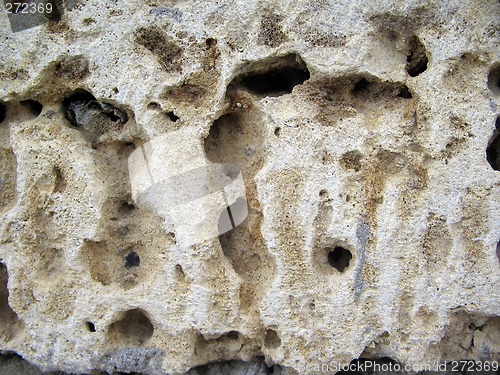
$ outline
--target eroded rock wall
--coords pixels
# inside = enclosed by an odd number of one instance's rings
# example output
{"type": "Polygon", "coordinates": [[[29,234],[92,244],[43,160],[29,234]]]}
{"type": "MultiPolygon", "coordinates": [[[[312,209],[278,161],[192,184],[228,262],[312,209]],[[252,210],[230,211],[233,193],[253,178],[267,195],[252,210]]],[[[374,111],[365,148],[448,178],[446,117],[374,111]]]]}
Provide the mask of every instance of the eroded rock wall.
{"type": "Polygon", "coordinates": [[[252,363],[257,356],[287,372],[309,373],[319,365],[334,362],[348,365],[353,359],[389,357],[401,363],[418,365],[459,359],[500,360],[500,137],[500,2],[491,0],[465,1],[204,1],[78,1],[72,9],[44,25],[13,33],[5,14],[0,17],[0,234],[0,351],[16,353],[46,371],[86,372],[107,371],[180,374],[211,362],[237,360],[252,363]],[[195,127],[208,162],[238,165],[245,181],[249,212],[245,223],[217,238],[188,246],[178,241],[175,227],[133,200],[127,163],[130,153],[154,138],[185,127],[195,127]]]}

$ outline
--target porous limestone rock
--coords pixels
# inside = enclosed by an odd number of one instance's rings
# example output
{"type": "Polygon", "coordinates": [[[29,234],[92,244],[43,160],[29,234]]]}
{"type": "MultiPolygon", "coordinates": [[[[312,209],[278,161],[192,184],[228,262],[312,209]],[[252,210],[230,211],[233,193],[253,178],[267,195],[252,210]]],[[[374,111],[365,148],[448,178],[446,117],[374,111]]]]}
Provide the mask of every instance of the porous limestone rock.
{"type": "Polygon", "coordinates": [[[309,374],[326,364],[348,364],[355,359],[388,357],[397,362],[416,366],[463,359],[500,361],[500,42],[500,3],[496,0],[388,0],[236,1],[214,0],[78,0],[73,7],[45,24],[13,33],[3,7],[0,20],[0,351],[15,353],[44,371],[89,372],[137,372],[153,375],[181,373],[222,360],[237,371],[262,374],[275,364],[275,373],[309,374]],[[133,200],[127,159],[133,151],[153,139],[186,127],[197,128],[189,142],[200,142],[208,162],[236,164],[244,176],[249,214],[243,225],[216,238],[191,244],[178,242],[175,226],[133,200]]]}

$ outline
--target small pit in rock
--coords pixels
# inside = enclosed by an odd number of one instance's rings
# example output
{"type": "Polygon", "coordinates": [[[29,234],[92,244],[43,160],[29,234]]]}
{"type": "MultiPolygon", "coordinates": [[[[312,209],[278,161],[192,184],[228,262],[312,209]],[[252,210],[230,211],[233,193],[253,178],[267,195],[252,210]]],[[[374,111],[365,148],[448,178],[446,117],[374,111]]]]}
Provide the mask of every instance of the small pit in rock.
{"type": "Polygon", "coordinates": [[[269,329],[266,331],[265,342],[265,347],[267,348],[274,349],[278,348],[281,344],[281,340],[278,334],[275,330],[269,329]]]}
{"type": "Polygon", "coordinates": [[[496,128],[489,142],[489,144],[486,150],[486,154],[487,160],[490,165],[494,170],[499,171],[500,169],[500,116],[496,121],[496,128]]]}
{"type": "Polygon", "coordinates": [[[160,103],[159,105],[157,102],[152,102],[147,105],[147,107],[148,109],[155,110],[161,109],[160,103]]]}
{"type": "Polygon", "coordinates": [[[333,249],[327,249],[328,255],[327,254],[328,263],[330,266],[336,269],[340,272],[344,272],[349,265],[350,261],[352,258],[352,253],[348,250],[342,247],[337,246],[333,249]]]}
{"type": "Polygon", "coordinates": [[[21,106],[26,109],[29,113],[30,118],[35,118],[39,116],[43,109],[43,105],[40,103],[34,100],[25,100],[20,102],[21,106]]]}
{"type": "Polygon", "coordinates": [[[135,209],[136,207],[128,202],[123,202],[119,209],[119,210],[120,215],[127,216],[125,215],[130,215],[135,209]]]}
{"type": "Polygon", "coordinates": [[[154,327],[147,315],[142,309],[134,309],[126,312],[121,319],[110,325],[109,330],[110,339],[118,342],[119,343],[136,345],[145,343],[154,333],[154,327]]]}
{"type": "Polygon", "coordinates": [[[96,332],[96,330],[95,325],[91,322],[86,322],[86,326],[89,332],[96,332]]]}
{"type": "Polygon", "coordinates": [[[406,85],[404,85],[399,89],[398,96],[405,99],[410,99],[412,98],[412,94],[411,93],[406,85]]]}
{"type": "Polygon", "coordinates": [[[311,77],[306,65],[298,55],[289,55],[274,60],[258,62],[248,68],[248,73],[235,79],[243,88],[255,94],[263,97],[268,96],[274,97],[286,94],[291,93],[294,87],[303,83],[311,77]]]}
{"type": "Polygon", "coordinates": [[[125,268],[128,269],[141,266],[140,265],[140,258],[139,256],[136,252],[132,251],[128,253],[125,258],[125,268]]]}
{"type": "Polygon", "coordinates": [[[174,114],[174,111],[173,113],[172,111],[167,113],[168,118],[173,122],[177,122],[175,121],[179,120],[179,117],[174,114]]]}

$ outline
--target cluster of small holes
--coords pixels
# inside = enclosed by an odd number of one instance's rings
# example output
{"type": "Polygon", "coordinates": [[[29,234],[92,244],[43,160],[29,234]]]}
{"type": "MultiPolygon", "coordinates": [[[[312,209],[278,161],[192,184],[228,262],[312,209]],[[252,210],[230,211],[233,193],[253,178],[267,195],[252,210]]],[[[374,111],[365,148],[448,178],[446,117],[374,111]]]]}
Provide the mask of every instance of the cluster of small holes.
{"type": "Polygon", "coordinates": [[[286,35],[282,30],[281,25],[283,18],[281,15],[276,14],[269,12],[264,15],[261,21],[261,25],[259,33],[259,42],[266,45],[270,47],[276,47],[283,43],[286,39],[286,35]]]}

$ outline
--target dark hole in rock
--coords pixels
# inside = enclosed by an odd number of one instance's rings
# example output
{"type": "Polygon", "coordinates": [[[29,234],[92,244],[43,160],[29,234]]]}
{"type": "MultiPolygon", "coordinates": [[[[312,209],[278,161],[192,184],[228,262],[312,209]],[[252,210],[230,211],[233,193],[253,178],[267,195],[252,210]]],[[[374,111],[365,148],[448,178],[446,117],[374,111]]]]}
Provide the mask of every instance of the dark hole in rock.
{"type": "Polygon", "coordinates": [[[70,121],[73,126],[82,127],[93,132],[101,134],[109,130],[117,130],[116,125],[125,124],[129,119],[128,114],[124,111],[106,103],[101,103],[89,92],[80,89],[69,97],[63,100],[63,104],[65,111],[66,118],[70,121]]]}
{"type": "Polygon", "coordinates": [[[87,329],[91,332],[96,332],[96,330],[95,325],[91,322],[86,322],[87,329]]]}
{"type": "Polygon", "coordinates": [[[161,109],[160,103],[159,105],[157,102],[152,102],[148,104],[147,108],[150,109],[161,109]]]}
{"type": "Polygon", "coordinates": [[[343,272],[349,265],[351,258],[352,260],[352,255],[350,251],[341,247],[336,247],[332,250],[328,250],[328,262],[330,266],[338,270],[338,271],[343,272]]]}
{"type": "Polygon", "coordinates": [[[488,161],[490,165],[494,170],[499,171],[500,169],[500,116],[496,121],[496,128],[491,138],[488,146],[486,150],[487,161],[488,161]]]}
{"type": "Polygon", "coordinates": [[[277,332],[271,329],[266,330],[265,343],[266,348],[270,348],[274,349],[279,347],[281,344],[281,340],[277,332]]]}
{"type": "Polygon", "coordinates": [[[136,207],[128,202],[123,202],[119,210],[119,213],[122,215],[128,215],[132,213],[135,209],[136,207]]]}
{"type": "Polygon", "coordinates": [[[1,123],[5,120],[6,116],[6,107],[4,103],[0,102],[0,123],[1,123]]]}
{"type": "Polygon", "coordinates": [[[231,331],[224,335],[228,338],[232,340],[236,340],[240,338],[240,333],[236,331],[231,331]]]}
{"type": "Polygon", "coordinates": [[[412,98],[412,94],[411,93],[406,85],[404,85],[399,89],[398,96],[399,97],[406,99],[410,99],[412,98]]]}
{"type": "Polygon", "coordinates": [[[293,88],[297,85],[301,84],[310,77],[309,73],[310,72],[295,68],[284,68],[282,69],[261,74],[252,75],[248,76],[242,80],[242,84],[248,89],[253,92],[260,95],[277,96],[292,92],[293,88]]]}
{"type": "Polygon", "coordinates": [[[496,254],[499,261],[500,263],[500,240],[497,244],[496,249],[496,254]]]}
{"type": "Polygon", "coordinates": [[[50,0],[46,2],[52,4],[52,9],[50,13],[46,13],[46,17],[51,21],[58,22],[61,20],[63,10],[63,6],[61,1],[55,0],[50,0]]]}
{"type": "Polygon", "coordinates": [[[96,99],[92,94],[84,90],[78,90],[69,97],[63,100],[63,104],[65,111],[65,116],[74,126],[79,127],[80,125],[75,111],[77,106],[86,104],[87,107],[91,108],[95,107],[96,99]]]}
{"type": "Polygon", "coordinates": [[[111,324],[109,330],[110,336],[116,340],[122,341],[123,340],[128,340],[135,344],[142,344],[148,340],[154,333],[154,327],[150,320],[144,311],[140,309],[134,309],[126,312],[121,319],[111,324]]]}
{"type": "Polygon", "coordinates": [[[421,74],[427,70],[428,64],[428,57],[425,48],[419,39],[415,36],[410,39],[409,44],[409,51],[407,55],[407,72],[411,77],[415,77],[421,74]]]}
{"type": "Polygon", "coordinates": [[[205,40],[207,48],[215,47],[217,44],[217,39],[211,38],[209,38],[205,40]]]}
{"type": "Polygon", "coordinates": [[[138,254],[136,252],[132,251],[128,253],[125,258],[125,268],[128,269],[135,267],[139,267],[140,265],[140,258],[138,254]]]}
{"type": "Polygon", "coordinates": [[[101,103],[101,108],[104,114],[110,118],[112,122],[120,124],[124,124],[128,122],[129,118],[127,113],[126,112],[111,105],[106,103],[101,103]]]}
{"type": "Polygon", "coordinates": [[[16,325],[19,321],[18,317],[9,304],[8,276],[9,278],[7,267],[2,263],[0,263],[0,340],[10,339],[15,333],[15,329],[16,325]]]}
{"type": "Polygon", "coordinates": [[[367,79],[363,78],[360,79],[360,80],[356,82],[352,90],[352,93],[356,95],[366,90],[367,90],[371,83],[367,79]]]}
{"type": "Polygon", "coordinates": [[[178,119],[179,121],[179,117],[174,114],[175,113],[171,111],[167,113],[167,115],[172,122],[176,122],[178,119]]]}
{"type": "Polygon", "coordinates": [[[20,102],[20,103],[24,108],[28,109],[33,116],[34,117],[38,117],[42,111],[44,106],[40,103],[34,100],[25,100],[20,102]]]}
{"type": "Polygon", "coordinates": [[[500,64],[496,64],[490,71],[488,78],[488,86],[490,90],[495,96],[499,96],[500,94],[500,64]]]}
{"type": "Polygon", "coordinates": [[[281,128],[280,127],[276,127],[274,131],[274,135],[277,137],[279,137],[281,132],[281,128]]]}
{"type": "Polygon", "coordinates": [[[119,116],[118,116],[113,112],[106,112],[107,116],[112,120],[110,121],[117,122],[121,119],[120,118],[119,116]]]}
{"type": "Polygon", "coordinates": [[[261,66],[259,69],[258,62],[256,70],[249,69],[249,73],[245,74],[241,80],[241,85],[248,90],[258,95],[265,96],[278,96],[291,93],[294,87],[303,83],[310,78],[310,73],[305,64],[298,55],[289,55],[272,61],[260,62],[261,66]]]}

